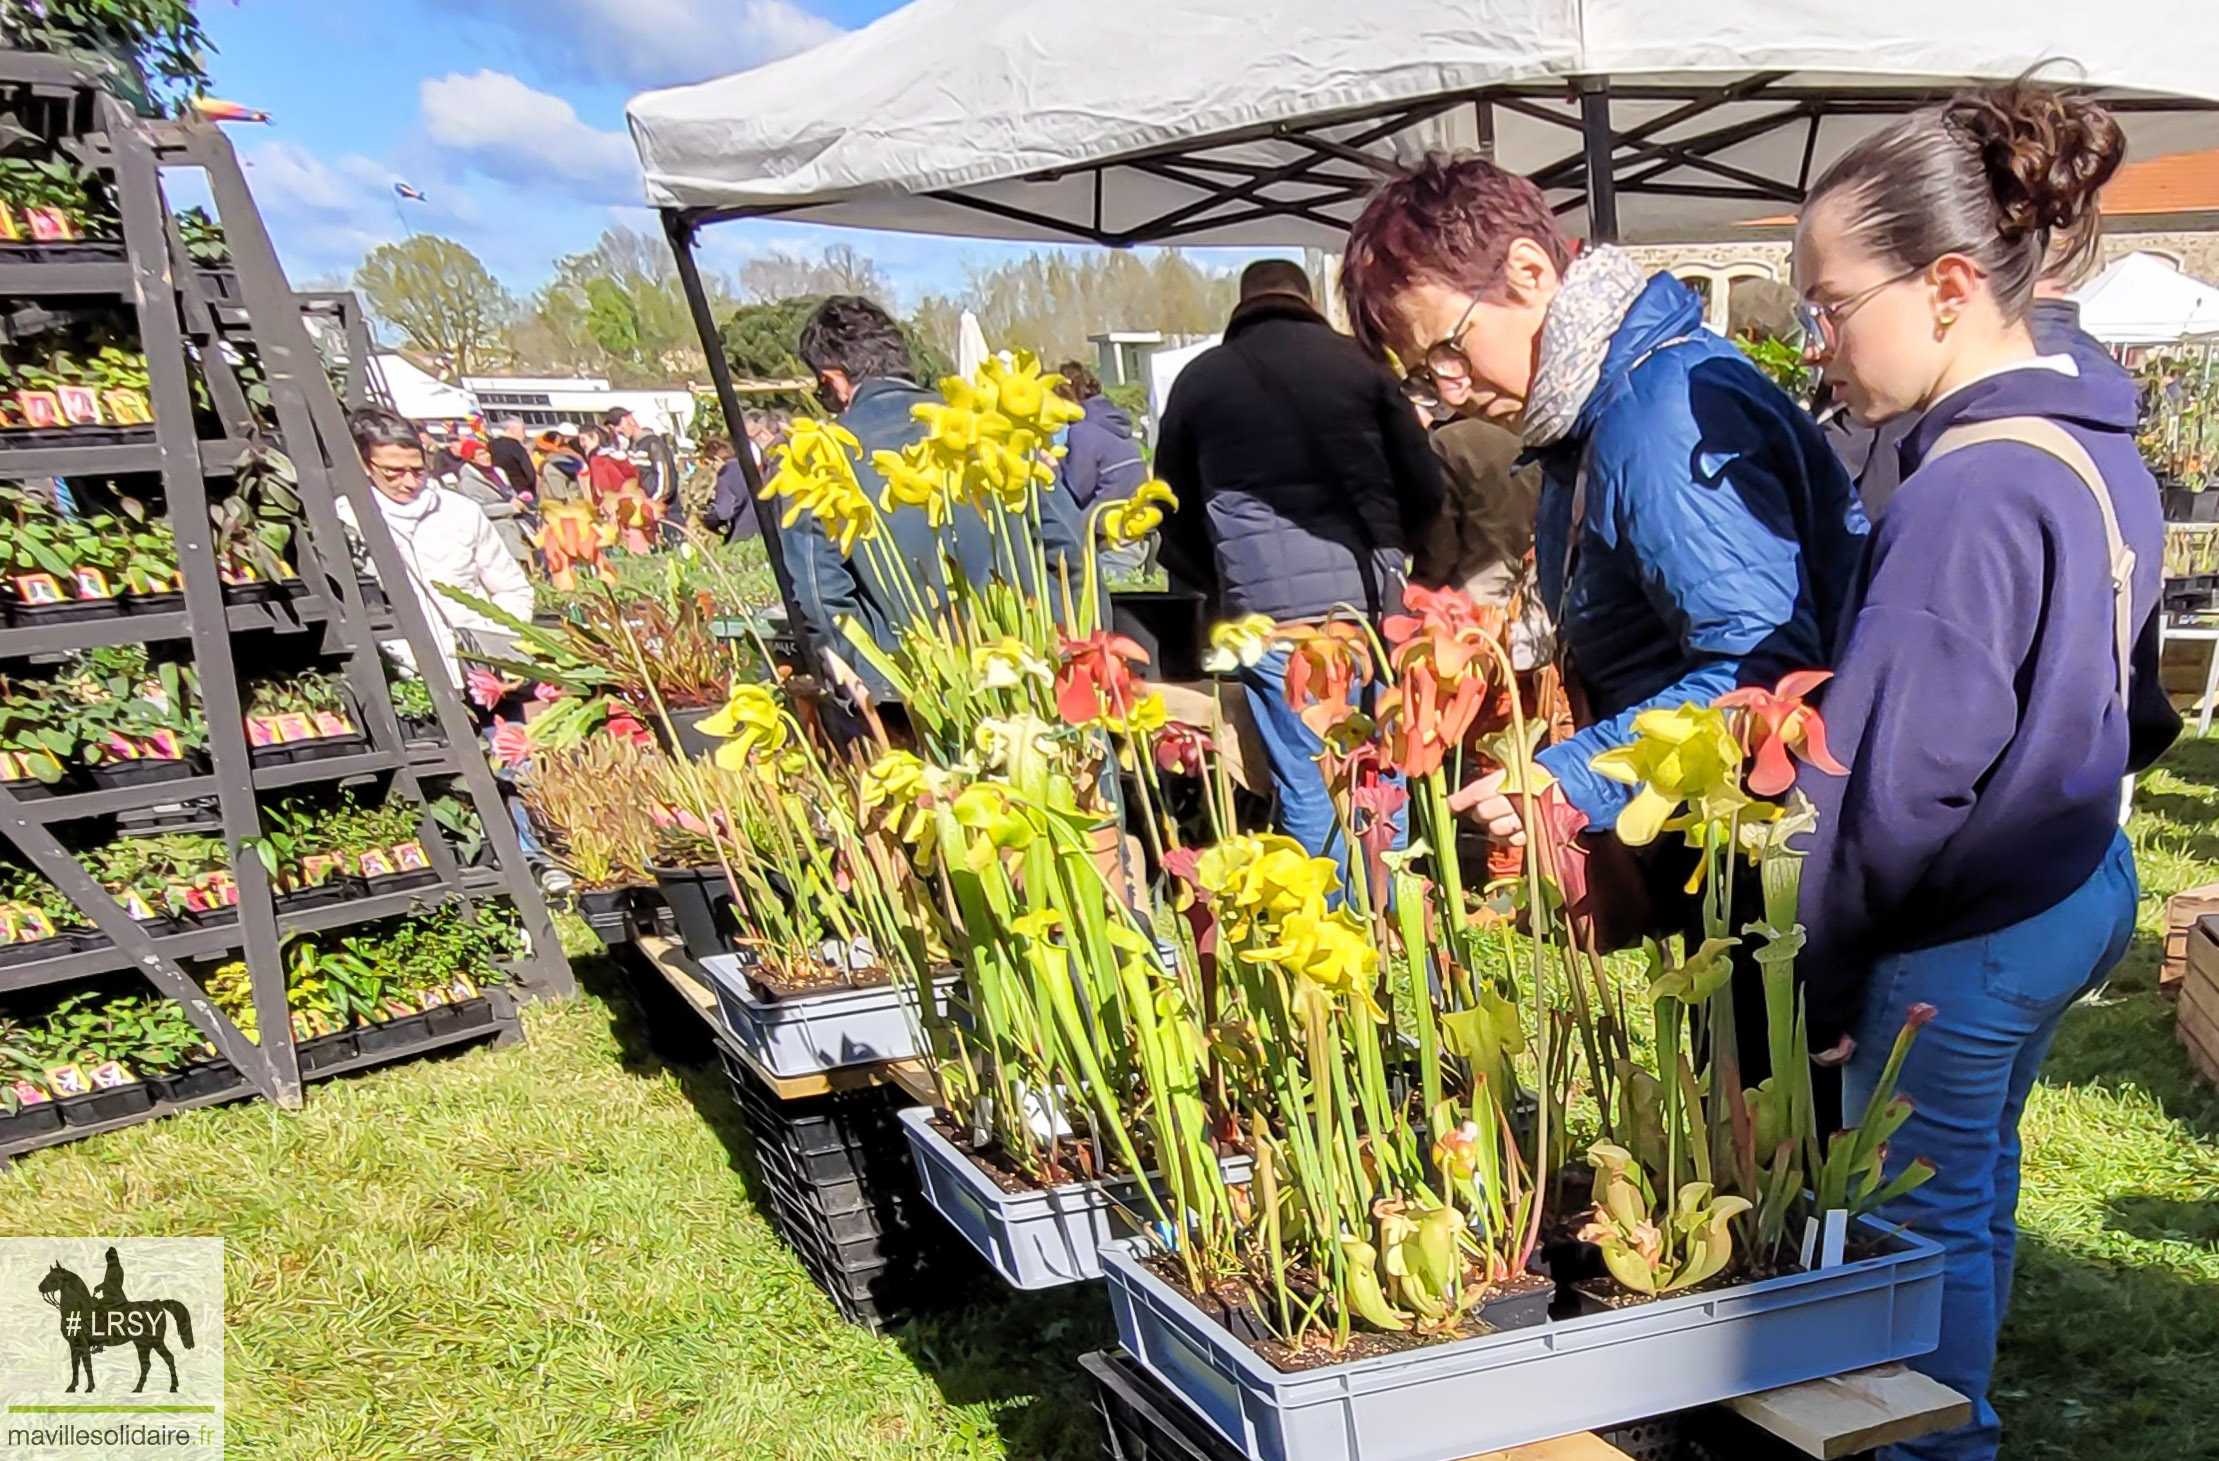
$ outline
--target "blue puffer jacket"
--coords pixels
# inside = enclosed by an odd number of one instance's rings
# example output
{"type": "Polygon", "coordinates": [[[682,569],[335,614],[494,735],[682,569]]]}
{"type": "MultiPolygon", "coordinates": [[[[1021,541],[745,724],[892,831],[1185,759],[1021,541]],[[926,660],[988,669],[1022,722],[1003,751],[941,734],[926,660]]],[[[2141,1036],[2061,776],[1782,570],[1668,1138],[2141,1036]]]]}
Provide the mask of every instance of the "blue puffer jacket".
{"type": "MultiPolygon", "coordinates": [[[[779,538],[793,582],[802,635],[811,650],[839,652],[880,699],[889,698],[892,689],[851,646],[838,626],[841,618],[856,618],[882,648],[893,650],[907,615],[900,585],[881,576],[871,551],[858,544],[854,558],[843,556],[813,514],[804,510],[779,538]]],[[[999,566],[991,527],[976,509],[960,504],[936,533],[922,507],[899,506],[882,514],[882,544],[906,566],[921,590],[937,600],[947,592],[943,556],[953,559],[969,583],[1008,578],[999,566]]],[[[916,405],[941,401],[938,393],[904,380],[880,377],[862,381],[838,421],[857,438],[860,449],[855,469],[859,486],[877,504],[886,484],[870,460],[876,450],[899,451],[921,438],[926,428],[912,413],[916,405]]],[[[1054,601],[1061,599],[1060,577],[1067,574],[1076,598],[1084,571],[1084,555],[1065,493],[1045,492],[1040,499],[1040,537],[1054,601]]],[[[1018,586],[1028,594],[1036,591],[1029,581],[1018,586]]]]}
{"type": "Polygon", "coordinates": [[[1670,275],[1658,274],[1635,300],[1614,335],[1598,382],[1567,438],[1542,454],[1545,479],[1535,538],[1537,574],[1591,723],[1540,758],[1595,827],[1612,827],[1631,790],[1597,775],[1588,764],[1595,753],[1630,741],[1633,717],[1644,709],[1707,701],[1739,684],[1771,684],[1785,671],[1827,665],[1830,640],[1854,579],[1867,527],[1849,480],[1812,419],[1729,343],[1703,329],[1700,298],[1670,275]],[[1586,488],[1569,591],[1565,579],[1576,486],[1584,465],[1586,488]]]}

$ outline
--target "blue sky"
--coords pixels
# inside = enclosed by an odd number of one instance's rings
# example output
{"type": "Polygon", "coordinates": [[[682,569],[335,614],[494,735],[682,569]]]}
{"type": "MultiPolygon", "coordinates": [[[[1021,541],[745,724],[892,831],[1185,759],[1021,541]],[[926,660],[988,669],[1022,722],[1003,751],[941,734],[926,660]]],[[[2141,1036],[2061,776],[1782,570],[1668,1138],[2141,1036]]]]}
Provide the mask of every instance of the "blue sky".
{"type": "MultiPolygon", "coordinates": [[[[622,108],[635,91],[738,71],[863,24],[894,7],[894,0],[201,0],[202,20],[217,49],[211,60],[213,94],[272,114],[272,126],[229,125],[257,200],[295,284],[349,275],[366,251],[403,234],[392,183],[402,180],[425,192],[428,202],[405,204],[407,228],[458,238],[519,294],[545,281],[557,256],[587,248],[611,222],[654,227],[641,193],[622,108]]],[[[1007,246],[743,221],[705,231],[706,263],[727,270],[749,255],[774,249],[812,253],[827,242],[846,241],[882,263],[910,304],[921,292],[959,287],[966,261],[1008,252],[1007,246]]]]}

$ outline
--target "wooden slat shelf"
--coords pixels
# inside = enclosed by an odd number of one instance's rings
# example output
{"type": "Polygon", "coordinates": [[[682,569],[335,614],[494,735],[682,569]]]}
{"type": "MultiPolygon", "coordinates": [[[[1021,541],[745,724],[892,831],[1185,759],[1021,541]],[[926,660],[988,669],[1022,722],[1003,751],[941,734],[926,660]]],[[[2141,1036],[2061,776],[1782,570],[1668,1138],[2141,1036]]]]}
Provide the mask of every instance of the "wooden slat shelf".
{"type": "Polygon", "coordinates": [[[0,295],[11,298],[57,296],[127,296],[131,288],[130,265],[122,259],[85,261],[10,261],[0,251],[0,295]]]}

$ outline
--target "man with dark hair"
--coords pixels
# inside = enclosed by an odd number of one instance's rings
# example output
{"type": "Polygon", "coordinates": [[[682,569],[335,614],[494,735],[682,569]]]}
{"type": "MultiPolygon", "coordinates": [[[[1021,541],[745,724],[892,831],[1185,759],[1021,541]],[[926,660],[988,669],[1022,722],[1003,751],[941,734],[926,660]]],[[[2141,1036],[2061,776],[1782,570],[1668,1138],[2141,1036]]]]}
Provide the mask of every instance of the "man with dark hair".
{"type": "MultiPolygon", "coordinates": [[[[1059,466],[1059,485],[1068,495],[1070,508],[1082,516],[1101,504],[1129,499],[1148,476],[1129,414],[1105,396],[1094,373],[1083,364],[1071,360],[1054,368],[1064,382],[1055,388],[1058,394],[1080,406],[1085,415],[1066,429],[1062,442],[1066,450],[1059,466]]],[[[1099,559],[1105,572],[1113,574],[1137,571],[1145,561],[1146,549],[1142,544],[1103,546],[1099,559]]]]}
{"type": "MultiPolygon", "coordinates": [[[[1264,260],[1247,267],[1221,345],[1197,357],[1180,373],[1163,412],[1155,469],[1177,494],[1179,506],[1164,525],[1159,553],[1175,584],[1201,589],[1223,618],[1258,613],[1283,623],[1320,620],[1345,603],[1376,622],[1400,608],[1409,547],[1439,514],[1443,492],[1437,467],[1410,403],[1384,369],[1331,327],[1312,305],[1308,276],[1291,260],[1264,260]]],[[[1283,831],[1320,856],[1337,840],[1338,823],[1316,759],[1323,743],[1285,703],[1286,651],[1277,649],[1241,672],[1254,718],[1269,755],[1283,831]]]]}
{"type": "MultiPolygon", "coordinates": [[[[834,296],[819,306],[802,328],[798,353],[815,377],[818,400],[860,444],[854,474],[871,502],[880,505],[885,483],[871,461],[875,451],[899,452],[922,437],[926,429],[912,408],[941,398],[917,384],[911,355],[896,323],[878,305],[858,296],[834,296]]],[[[853,618],[885,649],[893,649],[908,614],[899,585],[883,581],[870,554],[843,555],[813,514],[804,509],[779,535],[803,623],[796,627],[812,651],[839,655],[880,699],[892,689],[854,650],[839,627],[842,619],[853,618]]],[[[946,592],[943,556],[954,561],[971,584],[1001,577],[991,529],[974,507],[958,502],[949,521],[935,531],[922,507],[898,506],[882,513],[881,538],[929,596],[946,592]]],[[[1041,494],[1041,538],[1050,574],[1082,574],[1084,559],[1064,492],[1041,494]]],[[[1023,591],[1039,592],[1039,586],[1025,582],[1023,591]]]]}
{"type": "Polygon", "coordinates": [[[679,476],[673,451],[662,434],[645,429],[630,408],[619,406],[606,411],[603,418],[603,434],[612,451],[621,455],[635,468],[642,490],[649,498],[661,503],[668,522],[683,522],[683,505],[678,494],[679,476]]]}

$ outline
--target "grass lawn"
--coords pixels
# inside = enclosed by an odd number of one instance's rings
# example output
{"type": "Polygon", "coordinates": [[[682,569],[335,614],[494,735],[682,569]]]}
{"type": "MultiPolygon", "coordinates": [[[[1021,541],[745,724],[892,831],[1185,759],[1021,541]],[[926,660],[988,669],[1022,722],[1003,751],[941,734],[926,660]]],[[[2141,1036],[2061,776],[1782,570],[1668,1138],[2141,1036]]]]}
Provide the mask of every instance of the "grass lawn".
{"type": "MultiPolygon", "coordinates": [[[[1073,1361],[1110,1337],[1098,1292],[1023,1299],[983,1293],[970,1309],[879,1337],[842,1325],[756,1210],[732,1152],[737,1121],[710,1052],[699,1040],[650,1052],[640,1031],[691,1017],[638,1004],[606,964],[591,965],[588,998],[528,1013],[528,1043],[321,1086],[297,1115],[257,1105],[196,1113],[35,1156],[0,1174],[0,1233],[217,1233],[229,1239],[228,1371],[233,1455],[306,1461],[445,1456],[581,1461],[620,1456],[759,1461],[945,1461],[1002,1457],[1074,1461],[1099,1455],[1099,1432],[1073,1361]]],[[[2184,745],[2143,786],[2135,830],[2147,890],[2143,936],[2107,998],[2072,1015],[2027,1116],[2026,1244],[1997,1384],[2010,1457],[2118,1461],[2219,1456],[2219,1095],[2194,1084],[2154,987],[2162,896],[2219,875],[2219,741],[2184,745]]]]}

